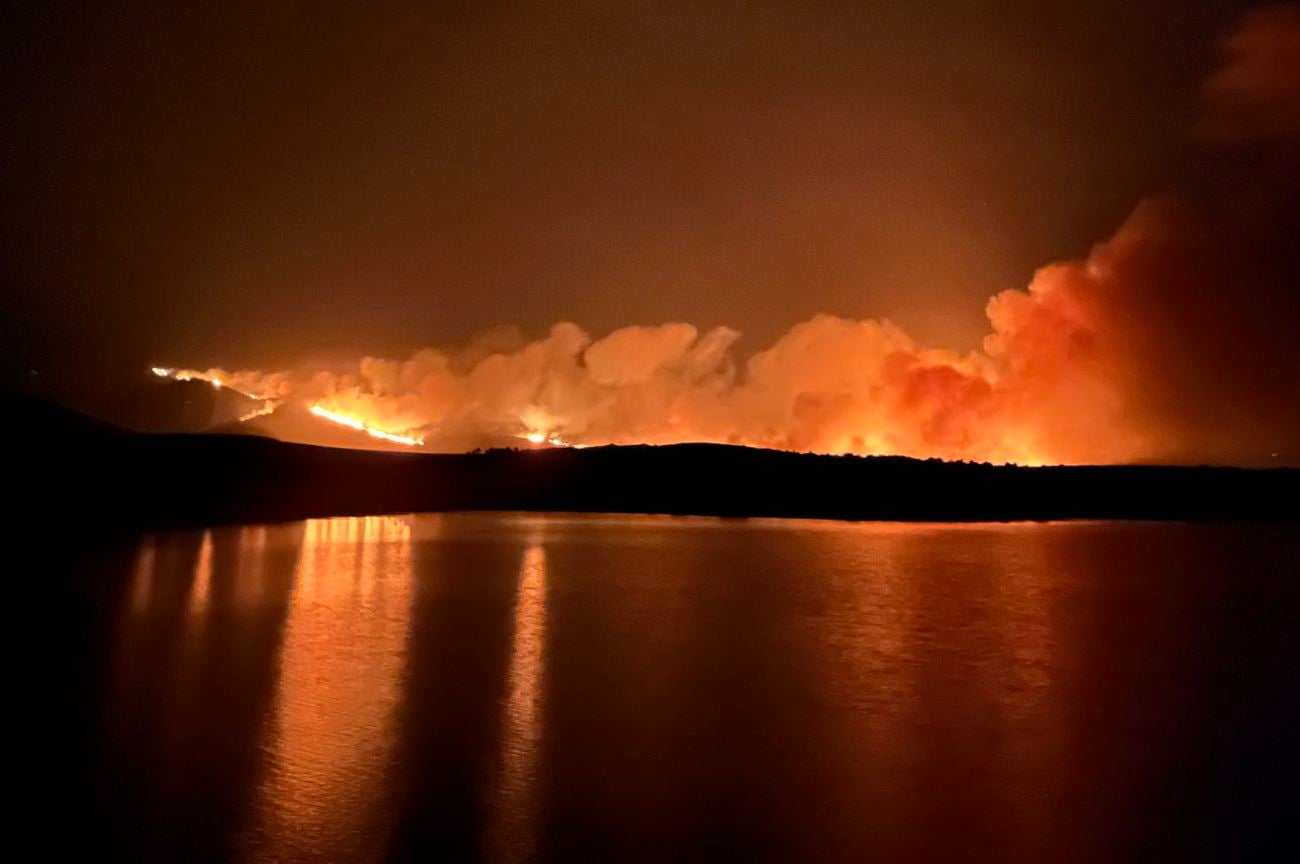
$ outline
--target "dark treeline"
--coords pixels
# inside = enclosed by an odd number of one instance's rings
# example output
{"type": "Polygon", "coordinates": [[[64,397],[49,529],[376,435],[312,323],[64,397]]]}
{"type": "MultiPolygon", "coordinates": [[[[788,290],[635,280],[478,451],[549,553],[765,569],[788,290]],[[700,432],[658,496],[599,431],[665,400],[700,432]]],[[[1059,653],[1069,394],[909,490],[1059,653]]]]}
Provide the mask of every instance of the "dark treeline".
{"type": "Polygon", "coordinates": [[[1295,519],[1300,516],[1300,470],[1140,466],[1026,468],[881,457],[822,456],[717,445],[632,446],[539,450],[502,450],[454,455],[374,452],[316,447],[234,435],[150,435],[127,432],[47,404],[5,400],[10,480],[19,483],[16,498],[33,514],[85,513],[104,528],[286,520],[329,515],[445,510],[534,510],[935,521],[1086,519],[1295,519]]]}

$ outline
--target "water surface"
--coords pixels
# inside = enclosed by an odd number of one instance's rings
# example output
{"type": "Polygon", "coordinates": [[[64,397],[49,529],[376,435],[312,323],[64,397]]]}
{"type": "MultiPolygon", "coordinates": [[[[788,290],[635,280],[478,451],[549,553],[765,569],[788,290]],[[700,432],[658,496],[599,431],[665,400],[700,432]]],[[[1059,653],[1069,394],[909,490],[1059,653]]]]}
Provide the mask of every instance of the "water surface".
{"type": "Polygon", "coordinates": [[[27,712],[42,778],[32,789],[38,811],[59,826],[43,836],[52,848],[141,860],[324,861],[439,860],[1058,860],[1236,858],[1292,845],[1300,763],[1300,544],[1294,527],[1114,523],[938,525],[571,515],[447,514],[337,519],[162,534],[110,549],[80,550],[75,519],[47,554],[57,599],[35,650],[40,687],[27,712]]]}

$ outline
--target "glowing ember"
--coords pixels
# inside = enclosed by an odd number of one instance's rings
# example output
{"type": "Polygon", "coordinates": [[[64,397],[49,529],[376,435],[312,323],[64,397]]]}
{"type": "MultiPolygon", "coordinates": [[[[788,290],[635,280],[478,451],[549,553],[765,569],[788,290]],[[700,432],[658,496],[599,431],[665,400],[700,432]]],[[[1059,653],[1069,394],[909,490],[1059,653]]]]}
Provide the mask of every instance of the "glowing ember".
{"type": "Polygon", "coordinates": [[[327,409],[318,404],[313,404],[308,408],[312,414],[325,420],[363,432],[372,437],[377,439],[408,446],[423,446],[424,442],[423,438],[392,433],[373,427],[357,418],[327,409]]]}

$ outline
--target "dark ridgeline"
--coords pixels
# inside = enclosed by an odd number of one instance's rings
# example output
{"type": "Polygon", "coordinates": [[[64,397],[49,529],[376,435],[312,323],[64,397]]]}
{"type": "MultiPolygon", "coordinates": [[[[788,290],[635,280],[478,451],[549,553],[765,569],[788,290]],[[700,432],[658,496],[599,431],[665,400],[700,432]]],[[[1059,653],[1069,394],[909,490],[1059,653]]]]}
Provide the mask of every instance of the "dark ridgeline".
{"type": "Polygon", "coordinates": [[[879,520],[955,521],[1083,519],[1294,519],[1300,516],[1300,469],[1140,466],[1026,468],[891,457],[821,456],[720,445],[622,446],[452,454],[391,453],[318,447],[236,435],[153,435],[128,432],[45,403],[7,400],[3,422],[11,445],[4,451],[26,501],[42,508],[74,508],[90,512],[105,525],[169,525],[286,520],[320,516],[444,510],[539,510],[879,520]]]}

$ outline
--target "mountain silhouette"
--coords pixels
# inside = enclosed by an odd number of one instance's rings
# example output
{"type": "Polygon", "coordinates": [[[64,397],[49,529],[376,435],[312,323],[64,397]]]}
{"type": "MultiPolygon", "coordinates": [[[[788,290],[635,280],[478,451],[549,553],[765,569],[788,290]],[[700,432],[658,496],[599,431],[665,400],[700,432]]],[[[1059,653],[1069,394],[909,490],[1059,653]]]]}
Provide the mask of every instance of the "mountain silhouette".
{"type": "Polygon", "coordinates": [[[58,406],[21,397],[3,397],[0,406],[13,478],[27,511],[51,513],[71,507],[92,513],[106,527],[158,527],[216,522],[275,521],[348,514],[450,510],[598,511],[752,517],[945,521],[1089,519],[1242,519],[1293,520],[1300,516],[1300,469],[1155,466],[1083,466],[1034,468],[889,457],[825,456],[710,444],[612,446],[581,449],[499,449],[463,454],[394,453],[285,443],[253,435],[139,433],[112,426],[58,406]]]}

